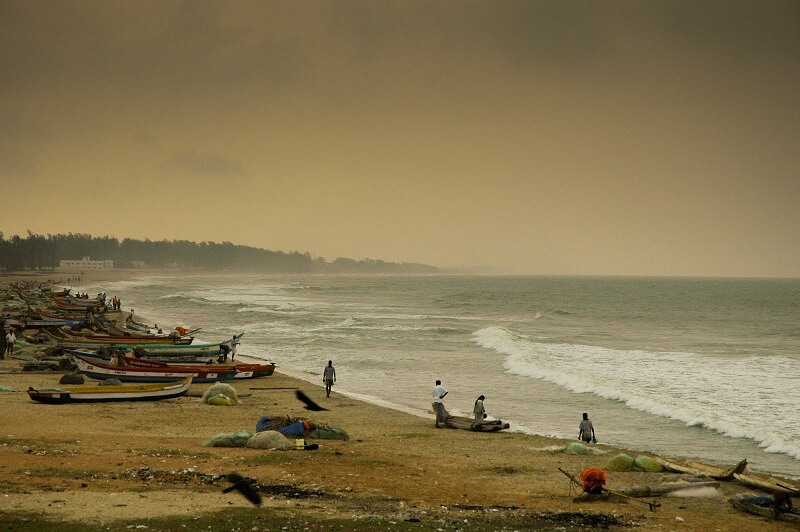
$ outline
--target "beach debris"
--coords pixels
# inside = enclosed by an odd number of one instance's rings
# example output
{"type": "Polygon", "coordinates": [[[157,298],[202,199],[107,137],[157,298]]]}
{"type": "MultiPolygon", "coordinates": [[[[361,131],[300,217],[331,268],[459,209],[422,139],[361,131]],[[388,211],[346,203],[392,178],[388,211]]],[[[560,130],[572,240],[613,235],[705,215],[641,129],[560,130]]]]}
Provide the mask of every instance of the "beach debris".
{"type": "Polygon", "coordinates": [[[85,379],[84,375],[77,373],[70,373],[62,376],[60,380],[59,379],[59,384],[76,385],[85,384],[85,379]]]}
{"type": "Polygon", "coordinates": [[[235,490],[242,494],[246,499],[256,506],[260,506],[262,502],[261,496],[254,488],[248,480],[237,473],[233,472],[227,475],[227,479],[233,484],[229,487],[224,489],[222,493],[228,493],[235,490]]]}
{"type": "Polygon", "coordinates": [[[105,379],[100,381],[98,384],[100,386],[121,386],[122,382],[118,379],[114,378],[108,378],[110,379],[105,379]]]}
{"type": "Polygon", "coordinates": [[[234,406],[239,404],[237,392],[234,387],[226,383],[218,382],[209,387],[202,396],[201,401],[206,404],[229,406],[234,406]]]}
{"type": "Polygon", "coordinates": [[[231,434],[221,433],[202,443],[203,446],[210,447],[245,447],[246,443],[253,435],[253,433],[243,429],[231,434]]]}
{"type": "Polygon", "coordinates": [[[14,389],[10,387],[4,386],[0,386],[0,392],[14,392],[14,389]]]}
{"type": "Polygon", "coordinates": [[[322,407],[316,403],[308,396],[300,390],[296,390],[296,396],[298,400],[305,404],[304,408],[311,411],[328,411],[328,409],[322,407]]]}

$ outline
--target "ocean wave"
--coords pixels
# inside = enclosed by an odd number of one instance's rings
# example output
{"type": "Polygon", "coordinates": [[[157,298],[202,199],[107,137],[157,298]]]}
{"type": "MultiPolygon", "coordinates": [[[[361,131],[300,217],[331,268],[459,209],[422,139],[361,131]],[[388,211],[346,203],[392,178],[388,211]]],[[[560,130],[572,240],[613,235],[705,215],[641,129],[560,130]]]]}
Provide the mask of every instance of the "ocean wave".
{"type": "Polygon", "coordinates": [[[756,441],[766,452],[781,453],[800,459],[800,442],[792,427],[786,427],[784,413],[795,409],[799,399],[796,375],[800,374],[800,361],[783,357],[714,357],[682,352],[659,352],[635,350],[622,350],[586,345],[537,342],[503,327],[490,327],[473,332],[473,339],[478,345],[505,355],[504,366],[509,373],[545,380],[577,393],[591,393],[607,399],[621,401],[631,408],[683,422],[688,426],[702,426],[733,438],[746,438],[756,441]]]}

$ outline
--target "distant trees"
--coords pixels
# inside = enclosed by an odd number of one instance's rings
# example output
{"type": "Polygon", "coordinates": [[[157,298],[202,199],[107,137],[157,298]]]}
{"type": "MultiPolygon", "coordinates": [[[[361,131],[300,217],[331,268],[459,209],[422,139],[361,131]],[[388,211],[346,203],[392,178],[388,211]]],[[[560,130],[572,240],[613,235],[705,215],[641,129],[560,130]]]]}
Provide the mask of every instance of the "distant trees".
{"type": "Polygon", "coordinates": [[[436,267],[414,263],[396,263],[370,259],[357,261],[339,257],[329,264],[323,257],[315,257],[308,253],[274,251],[226,242],[197,242],[182,240],[163,241],[140,240],[125,238],[120,242],[117,238],[108,236],[94,237],[88,234],[50,234],[43,236],[28,231],[26,238],[15,235],[7,240],[0,231],[0,271],[11,271],[27,269],[46,269],[58,267],[60,259],[76,260],[88,255],[95,260],[113,260],[116,268],[131,268],[135,260],[145,263],[148,268],[172,268],[206,270],[251,270],[267,272],[344,273],[432,273],[438,271],[436,267]]]}

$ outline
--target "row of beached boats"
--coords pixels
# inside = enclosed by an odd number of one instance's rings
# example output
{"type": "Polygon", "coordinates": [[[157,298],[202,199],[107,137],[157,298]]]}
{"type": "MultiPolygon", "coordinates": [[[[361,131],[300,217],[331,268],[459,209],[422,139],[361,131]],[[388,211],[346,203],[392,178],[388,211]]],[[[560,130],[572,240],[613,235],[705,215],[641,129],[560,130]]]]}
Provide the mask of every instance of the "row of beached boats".
{"type": "MultiPolygon", "coordinates": [[[[120,312],[109,312],[102,295],[91,299],[70,296],[69,290],[54,292],[47,289],[36,289],[20,284],[11,287],[19,309],[14,316],[7,316],[6,324],[21,329],[33,329],[74,363],[80,373],[97,380],[116,379],[125,384],[112,386],[98,385],[62,386],[55,388],[28,389],[32,400],[49,403],[155,400],[177,397],[185,393],[190,384],[258,378],[273,375],[275,363],[225,363],[232,339],[208,343],[193,343],[192,331],[179,327],[165,335],[158,327],[134,321],[133,316],[120,312]]],[[[232,338],[237,342],[242,338],[240,333],[232,338]]]]}

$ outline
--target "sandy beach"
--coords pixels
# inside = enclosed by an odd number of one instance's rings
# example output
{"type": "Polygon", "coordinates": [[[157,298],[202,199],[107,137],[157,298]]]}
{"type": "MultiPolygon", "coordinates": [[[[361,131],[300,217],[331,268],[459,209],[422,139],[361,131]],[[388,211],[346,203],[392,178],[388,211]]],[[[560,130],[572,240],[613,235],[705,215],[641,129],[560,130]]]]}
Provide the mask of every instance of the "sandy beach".
{"type": "MultiPolygon", "coordinates": [[[[578,493],[558,468],[577,474],[591,467],[600,467],[621,451],[633,457],[647,453],[598,445],[605,455],[571,455],[543,450],[569,441],[509,432],[484,433],[434,428],[433,414],[424,418],[363,402],[333,392],[328,399],[322,386],[282,374],[280,366],[273,376],[234,383],[242,404],[228,407],[203,405],[199,397],[209,385],[194,384],[186,397],[155,402],[78,405],[45,405],[30,401],[25,389],[57,386],[61,373],[22,372],[20,358],[0,360],[0,385],[15,391],[0,393],[0,526],[4,529],[131,529],[297,530],[306,529],[382,530],[389,528],[420,530],[576,530],[581,528],[667,530],[790,530],[794,527],[745,514],[731,507],[725,498],[752,490],[736,482],[723,482],[715,489],[702,490],[702,496],[668,496],[636,500],[614,497],[603,500],[573,502],[578,493]],[[268,451],[245,448],[206,447],[201,444],[216,434],[255,429],[257,420],[263,415],[296,417],[345,429],[350,441],[308,440],[320,446],[314,451],[268,451]],[[257,480],[265,499],[261,508],[255,507],[237,492],[221,493],[230,483],[221,476],[234,471],[257,480]],[[298,388],[328,410],[310,413],[294,396],[298,388]],[[655,499],[661,504],[654,512],[646,503],[655,499]]],[[[608,490],[696,479],[674,473],[608,472],[608,490]]],[[[60,275],[0,276],[2,284],[18,279],[43,281],[60,275]]],[[[97,279],[119,279],[131,273],[94,274],[97,279]]],[[[340,382],[351,377],[340,373],[340,382]]]]}

